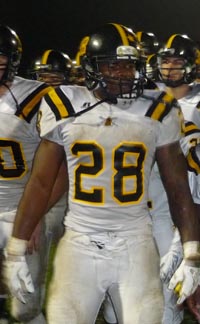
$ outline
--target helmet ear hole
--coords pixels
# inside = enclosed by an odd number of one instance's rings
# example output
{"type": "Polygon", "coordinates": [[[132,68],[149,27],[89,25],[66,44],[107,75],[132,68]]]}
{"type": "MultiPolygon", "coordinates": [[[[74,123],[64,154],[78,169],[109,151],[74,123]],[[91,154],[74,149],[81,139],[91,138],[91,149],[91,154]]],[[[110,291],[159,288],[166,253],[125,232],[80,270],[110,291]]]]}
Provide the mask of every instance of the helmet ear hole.
{"type": "Polygon", "coordinates": [[[185,67],[185,70],[187,74],[190,73],[191,73],[192,69],[192,67],[188,65],[185,67]]]}

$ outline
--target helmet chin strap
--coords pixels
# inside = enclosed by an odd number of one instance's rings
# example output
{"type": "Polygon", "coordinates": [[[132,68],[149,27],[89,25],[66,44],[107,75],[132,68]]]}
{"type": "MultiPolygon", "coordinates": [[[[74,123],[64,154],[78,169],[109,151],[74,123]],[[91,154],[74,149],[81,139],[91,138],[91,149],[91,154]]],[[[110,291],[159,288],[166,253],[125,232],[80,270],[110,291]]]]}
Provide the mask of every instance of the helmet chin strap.
{"type": "Polygon", "coordinates": [[[179,87],[180,86],[184,84],[187,84],[187,82],[186,82],[184,77],[182,77],[182,78],[178,80],[162,79],[163,83],[167,86],[173,88],[179,87]]]}
{"type": "Polygon", "coordinates": [[[172,80],[165,75],[166,78],[163,78],[163,76],[159,70],[159,77],[160,81],[166,85],[167,86],[173,88],[175,88],[183,84],[187,84],[188,83],[186,79],[186,75],[184,73],[183,77],[178,80],[172,80]]]}

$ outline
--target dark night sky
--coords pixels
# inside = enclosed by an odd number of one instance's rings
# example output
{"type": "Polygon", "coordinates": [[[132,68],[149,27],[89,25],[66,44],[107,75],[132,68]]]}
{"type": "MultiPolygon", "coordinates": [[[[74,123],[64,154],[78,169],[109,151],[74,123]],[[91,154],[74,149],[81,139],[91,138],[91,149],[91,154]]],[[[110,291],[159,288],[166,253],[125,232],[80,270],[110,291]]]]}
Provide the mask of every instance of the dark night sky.
{"type": "Polygon", "coordinates": [[[80,40],[97,26],[109,22],[117,22],[132,27],[134,31],[142,30],[155,33],[159,40],[166,40],[169,35],[176,33],[185,33],[195,40],[200,40],[200,30],[198,26],[200,14],[200,0],[115,0],[15,0],[0,0],[0,22],[8,25],[16,31],[20,37],[23,45],[23,52],[22,67],[30,62],[31,58],[34,58],[45,50],[51,48],[61,50],[68,54],[72,59],[75,56],[80,40]]]}

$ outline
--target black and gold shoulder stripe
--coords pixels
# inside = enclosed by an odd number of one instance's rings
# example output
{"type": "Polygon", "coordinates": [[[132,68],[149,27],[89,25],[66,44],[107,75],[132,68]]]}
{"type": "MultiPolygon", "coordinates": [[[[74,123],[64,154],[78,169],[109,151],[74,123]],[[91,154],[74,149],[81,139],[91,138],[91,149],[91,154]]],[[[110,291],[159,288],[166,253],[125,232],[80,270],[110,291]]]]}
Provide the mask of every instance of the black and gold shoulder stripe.
{"type": "Polygon", "coordinates": [[[171,110],[172,106],[177,105],[177,102],[172,96],[165,92],[162,92],[159,97],[155,100],[154,100],[152,104],[147,111],[145,115],[146,116],[161,122],[169,112],[171,110]]]}
{"type": "Polygon", "coordinates": [[[24,101],[21,102],[15,114],[19,117],[25,120],[29,123],[33,117],[38,111],[41,100],[43,96],[49,92],[52,88],[44,84],[41,84],[38,88],[34,90],[31,94],[26,97],[24,101]]]}
{"type": "Polygon", "coordinates": [[[70,101],[65,95],[60,88],[56,88],[51,91],[45,96],[45,99],[51,109],[55,115],[55,117],[57,121],[63,118],[65,118],[69,117],[75,113],[75,111],[70,101]]]}
{"type": "Polygon", "coordinates": [[[185,130],[184,128],[185,132],[185,136],[191,135],[195,133],[200,133],[200,130],[197,125],[192,122],[185,122],[185,130]]]}
{"type": "Polygon", "coordinates": [[[187,158],[188,170],[195,173],[196,175],[200,174],[200,162],[198,157],[196,153],[195,146],[191,148],[188,155],[187,154],[187,158]]]}

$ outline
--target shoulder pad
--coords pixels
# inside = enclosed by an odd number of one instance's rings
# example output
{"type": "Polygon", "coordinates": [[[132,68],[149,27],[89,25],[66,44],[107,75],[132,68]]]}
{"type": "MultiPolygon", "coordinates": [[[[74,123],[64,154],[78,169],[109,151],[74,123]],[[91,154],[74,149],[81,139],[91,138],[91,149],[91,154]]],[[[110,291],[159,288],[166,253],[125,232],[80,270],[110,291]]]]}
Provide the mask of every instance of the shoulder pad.
{"type": "Polygon", "coordinates": [[[52,88],[43,83],[42,84],[29,94],[20,104],[15,114],[19,117],[25,120],[29,123],[38,111],[42,97],[49,92],[52,88]]]}
{"type": "Polygon", "coordinates": [[[146,116],[159,121],[161,122],[170,111],[172,108],[176,108],[181,110],[179,105],[177,101],[174,97],[167,93],[163,91],[162,92],[158,92],[159,94],[159,96],[155,97],[150,97],[148,98],[152,100],[152,103],[146,113],[146,116]]]}
{"type": "Polygon", "coordinates": [[[68,98],[60,88],[61,87],[59,87],[52,90],[47,94],[45,96],[45,100],[54,114],[57,121],[61,119],[70,117],[75,114],[75,110],[72,105],[69,99],[68,98]]]}

